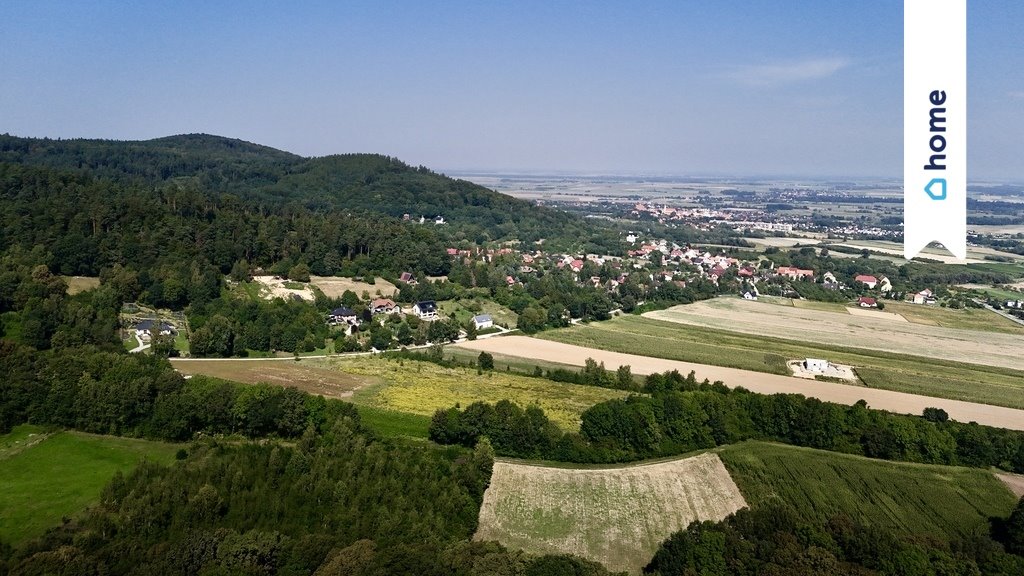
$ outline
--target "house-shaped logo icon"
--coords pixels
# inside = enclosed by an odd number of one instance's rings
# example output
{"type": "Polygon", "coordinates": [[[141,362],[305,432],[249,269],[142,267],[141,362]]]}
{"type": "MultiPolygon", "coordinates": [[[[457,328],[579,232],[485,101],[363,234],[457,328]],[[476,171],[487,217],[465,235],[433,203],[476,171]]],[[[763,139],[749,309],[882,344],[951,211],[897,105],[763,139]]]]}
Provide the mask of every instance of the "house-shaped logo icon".
{"type": "Polygon", "coordinates": [[[930,198],[934,200],[945,200],[947,195],[947,183],[945,178],[934,178],[923,188],[930,198]]]}

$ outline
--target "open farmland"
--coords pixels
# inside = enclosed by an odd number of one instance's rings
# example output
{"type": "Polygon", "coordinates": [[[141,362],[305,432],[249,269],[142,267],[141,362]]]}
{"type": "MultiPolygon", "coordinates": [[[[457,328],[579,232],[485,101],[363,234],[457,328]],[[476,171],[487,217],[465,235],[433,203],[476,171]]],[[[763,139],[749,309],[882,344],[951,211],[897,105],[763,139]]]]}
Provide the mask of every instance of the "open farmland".
{"type": "Polygon", "coordinates": [[[602,563],[611,570],[637,573],[648,563],[663,540],[697,520],[720,520],[746,505],[743,497],[718,457],[712,453],[694,457],[652,464],[606,469],[574,469],[542,467],[504,461],[495,461],[490,485],[484,496],[476,540],[498,540],[506,546],[538,554],[569,553],[602,563]]]}
{"type": "MultiPolygon", "coordinates": [[[[784,360],[812,357],[854,367],[859,378],[867,387],[1024,409],[1024,371],[910,356],[879,351],[858,349],[762,336],[754,338],[749,335],[631,316],[625,316],[605,322],[540,333],[539,338],[619,352],[778,374],[789,374],[784,360]]],[[[699,375],[707,371],[695,367],[699,375]]],[[[744,374],[742,382],[753,377],[744,374]]]]}
{"type": "Polygon", "coordinates": [[[988,516],[1007,516],[1017,501],[1009,489],[989,471],[979,469],[893,462],[818,450],[761,442],[745,442],[720,449],[718,453],[749,504],[754,508],[782,500],[809,520],[823,522],[837,514],[844,514],[858,521],[895,530],[907,534],[924,534],[953,538],[967,536],[978,530],[986,530],[988,516]]]}
{"type": "Polygon", "coordinates": [[[348,398],[358,389],[376,382],[372,377],[347,374],[330,368],[326,368],[308,360],[297,362],[290,358],[279,360],[182,359],[172,359],[172,365],[180,372],[187,375],[204,375],[247,384],[264,383],[285,386],[293,386],[309,393],[334,398],[348,398]]]}
{"type": "MultiPolygon", "coordinates": [[[[634,374],[641,375],[676,370],[684,374],[694,371],[698,379],[720,380],[730,387],[740,386],[761,394],[792,393],[848,405],[863,399],[873,408],[899,413],[920,415],[926,407],[941,407],[955,420],[1019,430],[1024,430],[1024,410],[994,405],[837,383],[813,381],[784,375],[684,361],[673,359],[692,353],[690,339],[696,339],[694,346],[714,346],[702,342],[702,338],[716,338],[724,333],[702,333],[697,329],[635,317],[628,317],[594,325],[542,333],[547,340],[522,336],[506,336],[458,344],[460,348],[517,356],[534,360],[583,365],[587,358],[593,358],[611,368],[629,364],[634,374]],[[666,325],[670,336],[651,336],[642,332],[630,332],[620,329],[634,321],[647,325],[666,325]],[[607,346],[603,349],[552,341],[556,339],[570,340],[598,340],[607,346]]],[[[867,358],[882,363],[889,362],[908,371],[899,373],[906,381],[881,380],[887,373],[879,375],[879,381],[896,389],[913,384],[933,392],[944,392],[950,396],[977,395],[977,390],[965,388],[962,383],[947,390],[936,386],[931,377],[948,372],[970,376],[975,375],[1004,379],[987,385],[984,391],[992,395],[991,401],[1023,404],[1024,374],[1004,369],[989,369],[985,372],[979,367],[894,355],[867,358]],[[925,377],[914,371],[918,367],[925,371],[925,377]]],[[[724,334],[738,341],[730,347],[718,345],[715,358],[721,362],[741,363],[745,360],[759,362],[779,356],[744,346],[753,341],[748,335],[724,334]]],[[[833,352],[829,359],[862,358],[849,352],[833,352]]],[[[777,342],[760,342],[775,347],[777,342]]]]}
{"type": "Polygon", "coordinates": [[[714,299],[645,314],[649,318],[709,328],[728,330],[752,335],[892,352],[1008,368],[1022,368],[1020,352],[1024,334],[1024,327],[988,311],[991,324],[1003,326],[1007,333],[962,330],[892,321],[888,318],[862,317],[844,313],[772,305],[735,298],[714,299]]]}
{"type": "Polygon", "coordinates": [[[346,290],[350,290],[358,296],[362,297],[363,292],[367,292],[371,299],[377,296],[390,297],[398,292],[397,286],[382,278],[376,277],[373,284],[366,282],[344,277],[334,277],[310,276],[310,283],[321,291],[329,298],[340,298],[346,290]]]}
{"type": "Polygon", "coordinates": [[[171,462],[178,445],[124,438],[98,436],[74,432],[45,433],[41,428],[24,425],[16,428],[9,434],[0,437],[0,516],[0,541],[15,543],[41,535],[46,529],[59,524],[64,517],[72,517],[99,499],[101,491],[117,471],[128,472],[144,459],[165,462],[171,462]]]}
{"type": "Polygon", "coordinates": [[[556,382],[550,380],[498,372],[485,372],[479,375],[475,370],[464,368],[446,368],[432,363],[376,357],[363,357],[350,359],[328,359],[323,361],[323,365],[346,374],[377,380],[377,384],[360,389],[351,399],[355,403],[392,411],[428,416],[432,416],[437,409],[448,408],[458,404],[464,407],[472,402],[481,401],[493,403],[502,400],[509,400],[523,407],[535,405],[543,409],[547,416],[563,430],[579,430],[581,413],[593,405],[610,399],[626,397],[627,393],[623,391],[556,382]]]}

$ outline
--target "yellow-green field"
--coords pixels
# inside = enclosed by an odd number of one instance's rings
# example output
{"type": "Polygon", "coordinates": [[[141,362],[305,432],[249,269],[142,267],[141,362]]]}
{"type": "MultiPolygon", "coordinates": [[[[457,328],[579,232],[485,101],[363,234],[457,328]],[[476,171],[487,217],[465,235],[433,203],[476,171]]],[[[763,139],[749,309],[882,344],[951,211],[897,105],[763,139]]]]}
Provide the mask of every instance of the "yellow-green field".
{"type": "Polygon", "coordinates": [[[601,388],[563,383],[500,372],[486,372],[477,375],[476,370],[465,368],[446,368],[432,363],[376,357],[362,357],[351,359],[326,359],[322,364],[344,373],[374,379],[379,382],[356,391],[352,398],[354,403],[400,412],[430,416],[437,410],[458,404],[463,407],[475,401],[496,402],[502,400],[509,400],[523,407],[538,405],[554,423],[566,431],[579,429],[581,414],[591,406],[609,399],[625,397],[627,392],[601,388]]]}
{"type": "Polygon", "coordinates": [[[479,527],[474,539],[498,541],[509,547],[537,554],[571,554],[599,562],[612,570],[638,573],[650,561],[661,542],[673,533],[698,520],[718,521],[746,505],[743,498],[719,458],[712,453],[689,458],[607,469],[573,469],[528,465],[516,462],[497,461],[480,512],[479,527]]]}
{"type": "Polygon", "coordinates": [[[72,517],[98,500],[102,489],[118,470],[126,474],[144,459],[167,463],[172,461],[179,445],[116,437],[100,436],[68,431],[48,433],[38,427],[20,426],[0,439],[0,540],[15,543],[41,535],[47,528],[58,525],[63,517],[72,517]]]}
{"type": "Polygon", "coordinates": [[[100,279],[96,277],[70,276],[62,276],[62,279],[67,283],[67,292],[69,295],[73,295],[99,287],[100,283],[100,279]]]}

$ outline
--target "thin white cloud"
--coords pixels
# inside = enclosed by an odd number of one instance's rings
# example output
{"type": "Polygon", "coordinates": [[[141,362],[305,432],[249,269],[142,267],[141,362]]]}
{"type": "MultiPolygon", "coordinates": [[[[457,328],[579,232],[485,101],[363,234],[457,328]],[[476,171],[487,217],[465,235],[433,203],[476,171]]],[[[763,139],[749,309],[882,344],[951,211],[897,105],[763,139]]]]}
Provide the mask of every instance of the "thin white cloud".
{"type": "Polygon", "coordinates": [[[796,61],[751,65],[734,66],[723,72],[723,76],[734,81],[754,86],[773,86],[826,78],[831,76],[850,65],[850,61],[846,58],[836,57],[829,58],[815,58],[796,61]]]}

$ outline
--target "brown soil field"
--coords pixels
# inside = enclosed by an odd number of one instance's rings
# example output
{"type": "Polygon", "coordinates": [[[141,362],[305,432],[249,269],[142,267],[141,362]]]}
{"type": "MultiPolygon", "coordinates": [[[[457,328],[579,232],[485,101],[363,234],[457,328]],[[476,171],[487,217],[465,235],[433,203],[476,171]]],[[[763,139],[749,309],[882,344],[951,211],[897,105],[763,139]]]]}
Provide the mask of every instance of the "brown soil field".
{"type": "Polygon", "coordinates": [[[390,297],[397,293],[397,286],[381,278],[375,278],[375,285],[343,277],[333,277],[311,276],[310,283],[318,288],[329,298],[340,298],[346,290],[350,290],[360,297],[364,291],[368,292],[371,298],[377,297],[377,292],[380,292],[381,297],[390,297]]]}
{"type": "Polygon", "coordinates": [[[314,366],[306,362],[296,362],[292,359],[270,360],[172,359],[172,364],[176,370],[186,375],[199,374],[248,384],[263,383],[295,387],[306,392],[332,398],[349,398],[355,390],[377,382],[373,377],[348,374],[333,369],[314,366]]]}
{"type": "Polygon", "coordinates": [[[658,547],[670,534],[686,528],[693,520],[720,520],[747,504],[718,455],[707,453],[695,457],[653,464],[605,469],[572,469],[543,467],[497,460],[480,512],[477,540],[495,540],[506,546],[537,554],[568,553],[602,563],[610,570],[637,573],[650,561],[658,547]]]}
{"type": "Polygon", "coordinates": [[[926,407],[944,408],[952,419],[964,422],[975,421],[982,424],[1024,431],[1024,410],[905,393],[829,382],[813,381],[787,376],[619,353],[521,336],[504,336],[458,344],[463,348],[545,361],[582,366],[589,357],[603,363],[612,370],[622,365],[630,365],[633,373],[642,375],[677,370],[684,374],[694,371],[698,379],[720,380],[730,387],[737,386],[762,394],[796,393],[826,401],[849,405],[863,399],[873,408],[899,413],[920,415],[926,407]]]}
{"type": "MultiPolygon", "coordinates": [[[[646,313],[645,317],[661,320],[763,336],[849,347],[884,351],[992,366],[1020,369],[1024,364],[1021,358],[1024,336],[996,332],[967,330],[908,323],[851,314],[773,305],[735,298],[717,298],[687,305],[646,313]]],[[[991,322],[1007,322],[993,313],[991,322]]]]}

